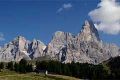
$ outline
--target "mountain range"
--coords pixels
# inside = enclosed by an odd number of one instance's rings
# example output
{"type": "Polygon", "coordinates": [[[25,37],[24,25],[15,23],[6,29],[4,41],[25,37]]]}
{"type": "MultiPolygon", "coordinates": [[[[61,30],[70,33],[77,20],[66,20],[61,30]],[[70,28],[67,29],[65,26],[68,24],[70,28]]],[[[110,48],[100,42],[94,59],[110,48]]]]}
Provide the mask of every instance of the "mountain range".
{"type": "Polygon", "coordinates": [[[114,44],[109,44],[104,42],[100,39],[99,34],[92,21],[88,20],[87,19],[82,27],[81,32],[76,35],[71,34],[71,33],[59,31],[55,32],[55,33],[51,41],[48,45],[46,45],[42,42],[39,40],[34,39],[33,41],[30,41],[21,36],[16,37],[15,39],[7,44],[3,45],[5,46],[0,47],[0,62],[21,61],[19,60],[23,59],[32,60],[36,59],[47,58],[51,60],[55,60],[66,63],[71,63],[72,61],[76,62],[85,63],[97,64],[107,60],[113,57],[119,56],[120,54],[120,47],[114,44]]]}

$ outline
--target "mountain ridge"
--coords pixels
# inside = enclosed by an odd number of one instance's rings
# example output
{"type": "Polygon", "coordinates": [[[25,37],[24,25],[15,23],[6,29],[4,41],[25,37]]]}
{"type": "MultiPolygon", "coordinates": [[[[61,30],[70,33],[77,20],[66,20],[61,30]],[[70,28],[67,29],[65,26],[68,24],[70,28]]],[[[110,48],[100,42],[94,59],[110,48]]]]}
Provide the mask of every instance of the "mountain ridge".
{"type": "Polygon", "coordinates": [[[80,32],[76,35],[71,34],[71,33],[60,31],[56,31],[51,41],[48,45],[46,45],[42,42],[39,40],[33,39],[33,41],[29,41],[24,38],[25,37],[19,36],[17,37],[12,41],[0,48],[0,61],[6,62],[13,61],[19,61],[23,58],[27,59],[28,60],[35,59],[44,56],[49,56],[50,58],[50,60],[57,60],[61,62],[68,63],[73,62],[71,61],[77,62],[84,63],[88,62],[87,63],[97,64],[112,57],[115,57],[120,55],[120,48],[117,46],[113,44],[102,43],[104,42],[100,39],[99,34],[97,30],[92,22],[93,21],[90,21],[86,20],[80,32]]]}

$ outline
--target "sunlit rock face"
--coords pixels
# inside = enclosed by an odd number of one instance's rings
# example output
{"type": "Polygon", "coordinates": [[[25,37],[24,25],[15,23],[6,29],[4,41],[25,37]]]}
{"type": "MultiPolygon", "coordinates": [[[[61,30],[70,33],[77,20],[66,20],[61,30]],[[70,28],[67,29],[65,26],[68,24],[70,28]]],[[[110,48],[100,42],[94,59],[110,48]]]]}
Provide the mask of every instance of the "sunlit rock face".
{"type": "Polygon", "coordinates": [[[34,59],[39,57],[44,56],[43,51],[44,51],[46,47],[44,43],[39,40],[34,39],[29,45],[28,53],[30,53],[31,60],[32,59],[34,59]]]}
{"type": "Polygon", "coordinates": [[[94,24],[90,21],[88,21],[86,20],[83,26],[81,31],[78,35],[78,37],[77,35],[78,40],[85,41],[100,41],[99,35],[97,30],[94,26],[94,24]]]}
{"type": "Polygon", "coordinates": [[[74,36],[70,33],[61,32],[61,31],[56,32],[54,36],[53,37],[52,41],[48,44],[46,52],[46,55],[48,55],[54,60],[58,60],[62,62],[69,63],[73,61],[76,62],[84,63],[88,63],[97,64],[112,57],[118,56],[120,54],[119,51],[119,47],[115,46],[117,45],[111,44],[107,44],[102,42],[102,40],[100,40],[98,32],[96,28],[95,28],[93,23],[91,22],[93,21],[88,21],[86,20],[83,26],[81,31],[80,32],[77,36],[74,36]]]}
{"type": "Polygon", "coordinates": [[[62,57],[60,55],[62,54],[59,53],[62,48],[63,50],[63,46],[64,47],[68,44],[68,40],[70,42],[72,38],[72,34],[59,31],[57,31],[54,36],[51,42],[48,44],[47,49],[46,55],[50,55],[51,59],[57,59],[58,61],[58,59],[62,60],[58,57],[62,57]],[[58,56],[58,54],[59,54],[59,55],[58,56]]]}
{"type": "Polygon", "coordinates": [[[35,59],[35,60],[43,58],[47,56],[49,60],[56,60],[65,63],[71,63],[72,61],[77,62],[84,63],[88,63],[97,64],[102,62],[103,61],[107,60],[112,57],[120,56],[120,48],[114,44],[110,44],[104,43],[101,39],[100,41],[99,35],[97,30],[94,26],[94,24],[90,21],[86,20],[80,32],[76,35],[71,34],[71,33],[59,31],[55,32],[55,33],[51,41],[47,46],[42,42],[39,40],[34,39],[33,41],[29,41],[24,38],[25,37],[19,36],[12,41],[7,44],[6,44],[2,47],[0,47],[0,62],[18,61],[19,61],[24,58],[24,59],[29,60],[35,59]]]}
{"type": "Polygon", "coordinates": [[[31,60],[33,57],[34,59],[37,55],[37,57],[42,56],[39,54],[42,54],[44,49],[45,49],[46,46],[41,42],[36,40],[35,40],[32,42],[31,42],[27,40],[23,37],[21,36],[19,36],[12,41],[7,44],[6,44],[1,48],[0,53],[0,61],[3,62],[15,61],[19,61],[24,58],[24,59],[31,60]],[[32,54],[32,58],[31,57],[32,54]]]}
{"type": "Polygon", "coordinates": [[[25,51],[25,48],[24,48],[27,42],[25,38],[21,36],[19,36],[12,41],[7,44],[6,44],[1,48],[0,53],[0,61],[6,61],[4,62],[12,61],[16,60],[17,62],[20,58],[21,60],[21,58],[24,54],[23,55],[23,51],[25,51]]]}

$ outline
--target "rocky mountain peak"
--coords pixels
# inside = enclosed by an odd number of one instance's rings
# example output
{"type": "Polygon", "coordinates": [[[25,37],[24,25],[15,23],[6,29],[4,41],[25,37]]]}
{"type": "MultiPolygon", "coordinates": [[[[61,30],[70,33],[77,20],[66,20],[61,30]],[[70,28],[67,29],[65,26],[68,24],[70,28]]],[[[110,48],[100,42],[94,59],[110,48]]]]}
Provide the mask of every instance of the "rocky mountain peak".
{"type": "Polygon", "coordinates": [[[41,48],[44,50],[46,47],[46,45],[42,42],[39,40],[33,39],[32,44],[33,49],[34,48],[39,46],[44,48],[41,48]]]}
{"type": "Polygon", "coordinates": [[[92,21],[88,20],[86,20],[82,28],[81,33],[79,33],[79,37],[80,37],[82,41],[100,41],[99,35],[97,30],[94,25],[92,21]]]}
{"type": "Polygon", "coordinates": [[[15,41],[26,40],[25,37],[21,36],[18,36],[14,39],[15,41]]]}
{"type": "Polygon", "coordinates": [[[98,32],[94,25],[92,21],[88,20],[86,20],[82,28],[81,32],[77,35],[76,36],[71,34],[71,33],[59,31],[55,32],[55,33],[51,41],[47,46],[42,42],[38,40],[34,39],[33,41],[29,41],[24,38],[25,37],[19,36],[17,37],[12,41],[7,44],[1,48],[0,49],[0,62],[18,61],[19,61],[24,58],[25,59],[29,60],[34,59],[36,59],[48,56],[50,60],[56,60],[67,63],[74,61],[74,62],[87,63],[97,64],[112,57],[114,57],[120,55],[120,48],[115,45],[111,44],[104,43],[101,41],[100,40],[98,32]]]}
{"type": "Polygon", "coordinates": [[[34,58],[39,57],[43,55],[43,51],[46,47],[46,45],[40,41],[35,39],[31,42],[32,41],[29,41],[23,37],[21,36],[16,37],[15,39],[4,46],[3,46],[1,50],[0,48],[0,61],[6,61],[4,62],[15,61],[19,61],[24,58],[25,59],[29,60],[34,58]]]}
{"type": "Polygon", "coordinates": [[[46,49],[46,54],[48,57],[49,55],[52,60],[58,60],[62,62],[68,63],[72,61],[83,63],[87,63],[85,62],[96,64],[101,62],[111,57],[117,56],[119,54],[118,50],[120,49],[116,46],[111,45],[102,43],[100,40],[98,32],[94,25],[92,21],[88,20],[86,20],[84,24],[80,33],[76,36],[74,36],[70,33],[59,31],[56,32],[53,37],[51,41],[48,45],[46,49]]]}
{"type": "Polygon", "coordinates": [[[87,20],[86,19],[84,25],[86,26],[90,26],[90,22],[87,20]]]}
{"type": "Polygon", "coordinates": [[[55,33],[55,37],[56,36],[63,34],[65,32],[60,31],[56,31],[55,33]]]}
{"type": "Polygon", "coordinates": [[[57,33],[56,31],[52,38],[52,40],[50,44],[47,45],[51,45],[52,42],[53,45],[53,42],[55,47],[57,43],[58,44],[64,44],[65,42],[66,37],[66,33],[65,33],[61,31],[57,31],[57,33]]]}
{"type": "Polygon", "coordinates": [[[56,33],[55,31],[55,35],[54,33],[51,43],[50,41],[50,45],[52,43],[53,44],[54,42],[55,46],[57,44],[61,45],[59,44],[65,45],[67,42],[68,41],[72,39],[73,37],[73,35],[72,34],[67,32],[57,31],[56,33]]]}
{"type": "Polygon", "coordinates": [[[43,52],[46,47],[46,45],[42,42],[39,40],[33,39],[33,40],[30,44],[28,50],[29,54],[30,52],[30,57],[33,59],[38,57],[42,57],[40,56],[44,55],[43,52]]]}
{"type": "Polygon", "coordinates": [[[53,34],[53,38],[58,38],[62,36],[64,36],[64,32],[60,31],[56,31],[54,35],[53,34]]]}
{"type": "Polygon", "coordinates": [[[27,44],[27,40],[22,36],[19,36],[17,37],[12,41],[14,45],[18,46],[20,51],[24,51],[26,44],[27,44]]]}

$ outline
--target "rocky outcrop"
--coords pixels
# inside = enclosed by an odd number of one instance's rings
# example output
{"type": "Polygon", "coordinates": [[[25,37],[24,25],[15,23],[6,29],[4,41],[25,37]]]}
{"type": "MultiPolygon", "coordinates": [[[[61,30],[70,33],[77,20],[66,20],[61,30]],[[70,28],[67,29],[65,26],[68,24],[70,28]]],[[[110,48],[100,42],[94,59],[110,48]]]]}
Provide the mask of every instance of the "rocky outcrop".
{"type": "Polygon", "coordinates": [[[107,60],[112,57],[115,57],[120,55],[120,48],[114,44],[108,44],[101,41],[103,40],[100,40],[98,32],[94,25],[91,21],[86,20],[81,30],[77,35],[73,35],[70,33],[66,32],[58,31],[54,34],[53,38],[50,43],[46,46],[45,45],[45,44],[40,41],[35,39],[31,42],[25,39],[24,37],[20,36],[14,39],[14,40],[0,48],[0,61],[6,62],[11,61],[19,61],[24,58],[25,59],[29,60],[34,59],[41,59],[45,58],[53,60],[57,60],[61,62],[68,63],[73,62],[71,61],[83,63],[88,63],[97,64],[102,62],[103,61],[107,60]]]}
{"type": "Polygon", "coordinates": [[[46,55],[50,55],[51,59],[55,60],[53,59],[59,60],[57,59],[62,60],[60,58],[61,56],[59,55],[64,55],[59,53],[68,43],[69,42],[73,41],[71,40],[73,36],[72,35],[72,34],[59,31],[57,31],[54,36],[51,42],[48,44],[47,49],[46,55]]]}
{"type": "Polygon", "coordinates": [[[51,58],[52,59],[58,60],[62,62],[68,63],[73,61],[75,62],[86,63],[86,62],[88,63],[97,64],[112,57],[118,56],[120,54],[119,49],[120,48],[113,44],[107,44],[102,42],[102,40],[100,40],[99,35],[97,29],[96,29],[91,21],[87,21],[87,19],[84,24],[80,33],[79,32],[77,36],[74,36],[70,33],[61,32],[61,31],[56,32],[52,40],[48,45],[47,48],[46,55],[49,55],[51,58]]]}
{"type": "Polygon", "coordinates": [[[88,41],[94,41],[92,42],[100,41],[99,35],[97,29],[95,28],[93,23],[91,22],[93,21],[88,21],[86,20],[84,24],[80,33],[78,33],[77,39],[81,41],[85,41],[83,42],[88,41]]]}
{"type": "Polygon", "coordinates": [[[14,39],[14,40],[9,43],[5,45],[3,45],[5,46],[1,48],[0,53],[0,61],[4,62],[15,61],[19,61],[24,58],[25,59],[30,60],[34,58],[36,58],[36,55],[38,57],[42,55],[43,53],[44,48],[46,47],[42,42],[37,40],[33,40],[33,42],[31,42],[27,40],[23,37],[22,36],[18,36],[18,37],[14,39]]]}
{"type": "Polygon", "coordinates": [[[29,45],[28,51],[26,52],[30,53],[31,60],[32,59],[34,59],[39,57],[44,56],[43,51],[44,51],[46,47],[44,43],[39,40],[34,39],[29,45]]]}

